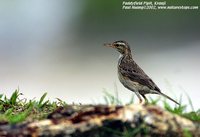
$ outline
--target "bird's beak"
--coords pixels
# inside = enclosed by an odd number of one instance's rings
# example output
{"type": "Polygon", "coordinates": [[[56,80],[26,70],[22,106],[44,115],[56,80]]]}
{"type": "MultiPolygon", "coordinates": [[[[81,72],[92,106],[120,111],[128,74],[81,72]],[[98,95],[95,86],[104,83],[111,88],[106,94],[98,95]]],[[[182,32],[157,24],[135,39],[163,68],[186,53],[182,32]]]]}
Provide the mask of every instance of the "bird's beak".
{"type": "Polygon", "coordinates": [[[108,47],[115,48],[115,46],[113,44],[109,43],[105,43],[104,46],[108,47]]]}

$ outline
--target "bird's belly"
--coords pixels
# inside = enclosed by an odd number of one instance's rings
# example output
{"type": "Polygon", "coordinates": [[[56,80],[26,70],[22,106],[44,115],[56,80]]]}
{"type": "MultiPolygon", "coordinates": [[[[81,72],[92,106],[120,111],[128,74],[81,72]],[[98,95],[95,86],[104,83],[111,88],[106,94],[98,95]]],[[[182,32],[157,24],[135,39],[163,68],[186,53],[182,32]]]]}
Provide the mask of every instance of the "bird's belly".
{"type": "Polygon", "coordinates": [[[142,94],[150,93],[149,92],[150,89],[146,86],[142,85],[137,82],[132,81],[128,78],[125,77],[120,74],[122,73],[118,73],[118,76],[121,83],[127,88],[132,91],[138,91],[142,94]]]}

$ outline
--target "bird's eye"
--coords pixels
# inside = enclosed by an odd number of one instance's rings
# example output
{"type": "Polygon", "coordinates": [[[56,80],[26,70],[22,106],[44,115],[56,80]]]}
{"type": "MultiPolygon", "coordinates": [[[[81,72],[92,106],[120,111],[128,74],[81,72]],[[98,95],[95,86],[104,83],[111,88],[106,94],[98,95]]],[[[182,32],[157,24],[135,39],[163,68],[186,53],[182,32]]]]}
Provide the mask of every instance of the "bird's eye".
{"type": "Polygon", "coordinates": [[[122,45],[118,45],[117,49],[118,48],[119,49],[123,49],[123,46],[122,45]]]}

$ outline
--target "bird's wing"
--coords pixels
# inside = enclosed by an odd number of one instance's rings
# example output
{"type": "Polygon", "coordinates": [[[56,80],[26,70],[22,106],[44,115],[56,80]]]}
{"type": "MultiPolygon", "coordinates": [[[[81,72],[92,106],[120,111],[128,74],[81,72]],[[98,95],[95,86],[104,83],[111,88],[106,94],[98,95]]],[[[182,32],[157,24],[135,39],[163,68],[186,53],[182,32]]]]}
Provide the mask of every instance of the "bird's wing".
{"type": "Polygon", "coordinates": [[[125,65],[125,64],[122,63],[119,65],[120,73],[124,76],[128,78],[133,81],[137,82],[142,85],[144,85],[148,87],[153,90],[155,90],[159,92],[161,92],[157,85],[153,82],[151,78],[149,78],[147,74],[134,62],[129,62],[129,63],[125,65]]]}

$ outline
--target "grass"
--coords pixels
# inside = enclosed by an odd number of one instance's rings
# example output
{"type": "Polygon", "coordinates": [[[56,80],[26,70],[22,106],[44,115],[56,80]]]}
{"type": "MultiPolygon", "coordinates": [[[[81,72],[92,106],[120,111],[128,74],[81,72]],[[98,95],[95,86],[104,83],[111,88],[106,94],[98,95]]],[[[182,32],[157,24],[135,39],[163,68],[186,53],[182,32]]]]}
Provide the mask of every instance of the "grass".
{"type": "Polygon", "coordinates": [[[24,99],[20,99],[20,96],[23,94],[18,91],[20,90],[15,90],[11,96],[10,98],[2,94],[0,94],[0,124],[3,123],[8,123],[13,124],[25,121],[26,120],[31,120],[38,119],[38,120],[46,118],[46,116],[60,106],[64,106],[67,103],[57,98],[57,101],[51,102],[50,101],[45,99],[47,95],[47,93],[44,93],[38,101],[34,99],[32,100],[27,101],[27,99],[23,98],[24,99]]]}
{"type": "MultiPolygon", "coordinates": [[[[41,96],[39,100],[31,99],[33,100],[28,100],[25,98],[20,99],[23,94],[19,92],[19,88],[13,92],[13,94],[8,98],[6,95],[0,94],[0,125],[9,123],[10,124],[14,124],[26,121],[38,120],[45,119],[47,116],[49,114],[59,107],[62,106],[66,106],[67,104],[66,102],[56,97],[57,101],[52,102],[51,101],[46,99],[47,93],[45,93],[41,96]]],[[[191,120],[194,121],[200,122],[200,109],[197,111],[195,111],[191,100],[187,94],[189,105],[186,105],[182,103],[182,95],[179,100],[180,106],[176,105],[175,107],[172,107],[166,100],[162,101],[162,106],[163,104],[164,109],[170,112],[181,116],[191,120]],[[188,106],[190,107],[192,111],[191,112],[187,112],[186,110],[188,106]]],[[[128,125],[124,127],[123,131],[117,131],[110,128],[103,127],[107,133],[113,133],[118,137],[127,137],[148,135],[149,129],[144,125],[146,124],[142,124],[138,127],[133,129],[128,125]]],[[[108,92],[104,89],[103,93],[105,93],[103,97],[106,104],[111,105],[124,105],[124,104],[119,97],[118,92],[116,87],[114,95],[108,92]]],[[[149,103],[149,104],[156,105],[160,104],[160,98],[154,99],[150,98],[149,103]]],[[[191,137],[192,135],[187,129],[182,132],[183,133],[185,137],[191,137]]],[[[129,101],[125,104],[133,104],[134,102],[134,97],[132,94],[129,101]]]]}
{"type": "MultiPolygon", "coordinates": [[[[163,104],[164,109],[170,112],[181,116],[191,120],[194,121],[200,122],[200,109],[199,109],[196,111],[195,111],[190,97],[186,94],[189,104],[190,105],[183,104],[182,101],[182,97],[181,95],[179,101],[180,105],[176,105],[175,107],[172,107],[166,100],[162,101],[162,106],[163,104]],[[188,105],[190,107],[192,111],[188,112],[187,109],[188,105]]],[[[121,102],[118,96],[118,94],[115,90],[115,95],[113,95],[108,92],[105,89],[103,90],[104,94],[104,100],[106,104],[113,105],[123,105],[122,100],[121,102]]],[[[149,104],[156,105],[160,104],[159,102],[161,101],[159,97],[156,99],[154,99],[150,98],[149,103],[149,104]]],[[[134,96],[132,96],[129,102],[125,103],[127,104],[131,104],[134,103],[134,96]]]]}
{"type": "MultiPolygon", "coordinates": [[[[186,95],[188,99],[189,105],[183,104],[182,101],[182,97],[181,95],[179,101],[180,105],[176,105],[175,107],[172,107],[166,100],[162,101],[162,106],[163,104],[164,109],[170,112],[181,116],[196,122],[200,122],[200,109],[199,109],[196,111],[195,111],[190,97],[186,94],[186,95]],[[188,112],[186,111],[188,106],[190,107],[192,111],[190,112],[188,112]]],[[[142,124],[138,127],[133,129],[134,128],[127,128],[122,132],[111,131],[113,130],[111,129],[110,128],[110,132],[115,132],[116,136],[123,137],[143,136],[148,136],[149,130],[147,126],[144,125],[146,124],[142,124]]],[[[113,95],[108,92],[104,89],[104,100],[106,104],[113,105],[123,105],[122,101],[120,101],[117,90],[115,90],[115,95],[113,95]]],[[[149,103],[149,104],[156,105],[160,102],[160,97],[156,98],[158,99],[154,99],[150,98],[149,103]]],[[[186,137],[192,137],[192,133],[186,129],[184,129],[183,132],[183,136],[186,137]]],[[[134,103],[134,96],[132,96],[129,102],[125,103],[127,104],[131,104],[134,103]]]]}
{"type": "MultiPolygon", "coordinates": [[[[8,123],[13,124],[25,121],[26,120],[31,120],[38,119],[36,120],[44,119],[46,118],[48,114],[52,112],[59,107],[67,105],[66,101],[62,101],[58,97],[56,101],[52,102],[46,99],[47,93],[44,93],[39,100],[31,99],[33,100],[28,100],[24,98],[21,99],[22,93],[19,92],[19,88],[13,92],[13,93],[9,99],[6,95],[0,94],[0,124],[3,123],[8,123]]],[[[189,104],[190,105],[186,106],[188,105],[183,104],[182,101],[182,97],[180,97],[180,101],[178,102],[182,105],[178,106],[172,107],[166,100],[162,101],[164,109],[172,113],[180,115],[193,121],[197,121],[200,122],[200,109],[197,111],[194,110],[191,99],[187,95],[189,104]],[[193,110],[191,112],[187,112],[186,110],[188,106],[189,107],[193,110]]],[[[111,105],[109,104],[118,105],[123,105],[123,102],[120,100],[117,89],[115,92],[115,96],[111,94],[105,90],[104,91],[104,99],[106,104],[111,105]]],[[[154,99],[150,98],[149,103],[154,105],[158,105],[158,102],[160,102],[160,98],[154,99]]],[[[130,104],[134,103],[134,96],[132,96],[131,98],[130,96],[130,101],[125,104],[130,104]]]]}

